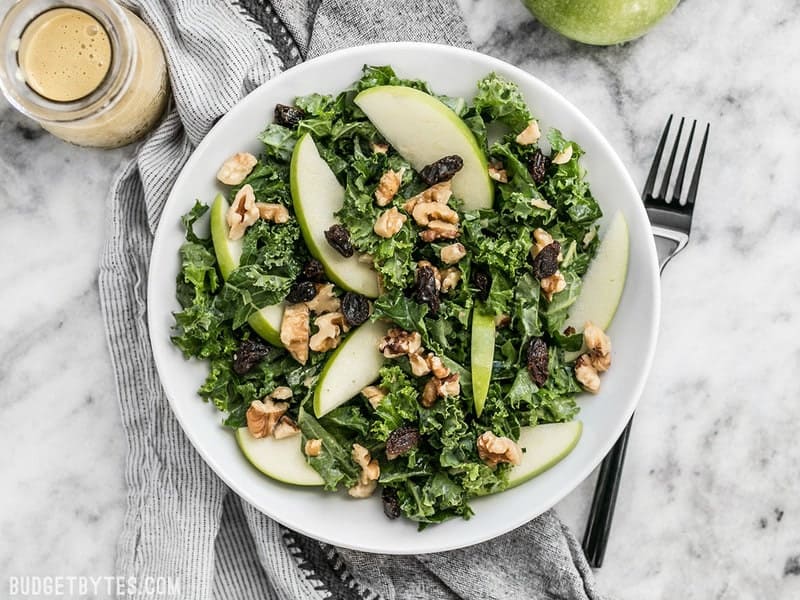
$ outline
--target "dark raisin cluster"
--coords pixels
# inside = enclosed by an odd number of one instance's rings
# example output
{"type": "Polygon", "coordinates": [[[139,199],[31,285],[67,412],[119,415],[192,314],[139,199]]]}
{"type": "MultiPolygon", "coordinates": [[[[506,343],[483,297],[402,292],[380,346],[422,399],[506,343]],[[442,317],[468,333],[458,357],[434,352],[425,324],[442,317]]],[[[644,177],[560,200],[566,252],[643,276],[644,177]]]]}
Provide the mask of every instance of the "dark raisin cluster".
{"type": "Polygon", "coordinates": [[[560,243],[555,241],[545,247],[533,258],[533,276],[540,280],[552,276],[558,269],[558,257],[561,251],[560,243]]]}
{"type": "Polygon", "coordinates": [[[277,104],[274,113],[274,118],[276,123],[290,129],[295,129],[298,125],[306,116],[305,111],[300,108],[293,106],[277,104]]]}
{"type": "Polygon", "coordinates": [[[367,298],[359,294],[351,292],[346,292],[341,299],[341,310],[345,320],[351,327],[359,326],[365,322],[369,318],[370,310],[370,305],[367,298]]]}
{"type": "Polygon", "coordinates": [[[527,349],[526,356],[527,367],[532,381],[540,387],[546,383],[548,376],[548,367],[549,359],[547,346],[543,339],[537,337],[532,339],[527,349]]]}
{"type": "Polygon", "coordinates": [[[335,224],[324,232],[325,237],[330,246],[332,247],[343,256],[347,258],[352,257],[354,253],[354,248],[351,241],[349,232],[346,227],[340,224],[335,224]]]}
{"type": "Polygon", "coordinates": [[[455,175],[463,166],[463,161],[461,157],[457,155],[450,155],[442,158],[424,167],[420,172],[420,176],[427,185],[431,186],[438,183],[451,180],[455,175]]]}
{"type": "Polygon", "coordinates": [[[440,305],[440,301],[439,292],[437,288],[435,273],[431,266],[422,266],[417,269],[415,274],[414,293],[414,299],[419,303],[428,305],[432,314],[438,312],[440,305]]]}
{"type": "Polygon", "coordinates": [[[387,439],[385,450],[387,459],[392,460],[410,451],[418,446],[420,441],[420,433],[418,428],[411,426],[401,426],[390,433],[387,439]]]}
{"type": "Polygon", "coordinates": [[[266,344],[257,340],[243,340],[233,355],[233,363],[232,368],[236,374],[243,375],[249,372],[260,362],[270,354],[270,347],[266,344]]]}
{"type": "Polygon", "coordinates": [[[544,182],[547,176],[547,172],[551,164],[551,159],[543,154],[538,148],[530,161],[528,167],[530,173],[535,183],[540,184],[544,182]]]}

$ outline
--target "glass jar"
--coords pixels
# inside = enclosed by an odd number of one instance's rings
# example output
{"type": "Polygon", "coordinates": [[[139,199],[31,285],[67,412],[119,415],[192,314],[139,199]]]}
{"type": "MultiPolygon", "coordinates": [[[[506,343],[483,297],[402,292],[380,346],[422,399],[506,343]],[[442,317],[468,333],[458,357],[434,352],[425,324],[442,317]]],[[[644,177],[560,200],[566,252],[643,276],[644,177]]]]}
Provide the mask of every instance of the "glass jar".
{"type": "Polygon", "coordinates": [[[122,146],[139,139],[155,125],[163,113],[168,100],[168,75],[163,51],[154,33],[133,13],[110,0],[19,0],[8,12],[0,25],[0,87],[10,103],[55,136],[78,145],[110,148],[122,146]]]}

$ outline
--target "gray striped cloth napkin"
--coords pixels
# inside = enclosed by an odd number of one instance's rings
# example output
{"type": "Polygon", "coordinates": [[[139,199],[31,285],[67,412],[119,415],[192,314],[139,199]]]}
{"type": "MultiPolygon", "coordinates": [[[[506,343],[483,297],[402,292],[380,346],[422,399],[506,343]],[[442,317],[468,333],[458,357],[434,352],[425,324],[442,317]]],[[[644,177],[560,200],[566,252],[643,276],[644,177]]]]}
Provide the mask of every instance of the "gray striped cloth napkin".
{"type": "Polygon", "coordinates": [[[179,578],[182,598],[193,600],[373,598],[485,599],[489,598],[600,599],[578,543],[551,512],[496,540],[462,550],[422,556],[371,555],[332,547],[285,529],[233,494],[194,451],[170,410],[153,363],[146,325],[146,286],[148,263],[154,234],[167,196],[182,165],[215,121],[251,90],[299,61],[342,47],[377,41],[415,40],[467,46],[471,44],[456,0],[128,0],[127,5],[140,14],[159,36],[168,58],[175,104],[160,125],[140,147],[134,160],[122,168],[110,191],[108,237],[101,263],[99,286],[128,450],[126,476],[129,503],[117,552],[118,576],[179,578]]]}

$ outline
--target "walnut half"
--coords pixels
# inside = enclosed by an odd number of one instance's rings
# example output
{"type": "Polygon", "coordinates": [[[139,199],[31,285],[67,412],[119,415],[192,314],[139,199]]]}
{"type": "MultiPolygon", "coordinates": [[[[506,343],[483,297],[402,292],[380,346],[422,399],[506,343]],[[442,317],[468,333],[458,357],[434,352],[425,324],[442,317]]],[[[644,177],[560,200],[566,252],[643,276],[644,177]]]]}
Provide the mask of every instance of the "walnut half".
{"type": "Polygon", "coordinates": [[[351,454],[353,461],[361,467],[358,483],[354,486],[348,489],[348,494],[355,498],[365,498],[370,496],[375,490],[377,486],[377,481],[380,475],[380,468],[377,459],[372,459],[368,450],[359,444],[353,443],[351,454]]]}
{"type": "Polygon", "coordinates": [[[512,439],[505,437],[498,437],[490,431],[486,431],[478,437],[476,445],[479,457],[486,464],[491,467],[501,463],[509,463],[515,465],[520,465],[522,458],[522,452],[519,446],[512,439]]]}
{"type": "Polygon", "coordinates": [[[237,240],[243,237],[248,227],[255,223],[260,217],[259,208],[256,206],[254,190],[250,184],[246,184],[237,192],[231,205],[226,214],[226,221],[229,227],[228,236],[230,240],[237,240]]]}
{"type": "Polygon", "coordinates": [[[280,339],[289,353],[301,364],[305,365],[308,359],[309,353],[309,336],[310,332],[309,317],[309,307],[304,303],[287,305],[284,309],[280,333],[280,339]]]}
{"type": "Polygon", "coordinates": [[[250,433],[256,438],[263,438],[272,435],[278,423],[282,418],[288,409],[289,405],[285,402],[275,402],[268,397],[263,400],[256,400],[252,402],[246,413],[247,426],[250,433]]]}

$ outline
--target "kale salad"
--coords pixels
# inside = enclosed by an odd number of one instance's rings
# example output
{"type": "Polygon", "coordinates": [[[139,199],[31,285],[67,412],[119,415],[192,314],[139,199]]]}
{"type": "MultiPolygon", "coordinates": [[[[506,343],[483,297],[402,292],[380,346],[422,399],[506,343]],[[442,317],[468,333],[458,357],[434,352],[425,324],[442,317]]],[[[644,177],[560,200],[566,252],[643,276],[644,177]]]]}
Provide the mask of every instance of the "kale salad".
{"type": "Polygon", "coordinates": [[[591,272],[612,232],[597,235],[601,209],[590,190],[580,160],[584,150],[555,129],[543,130],[515,84],[493,73],[478,81],[472,100],[436,94],[427,82],[399,78],[390,66],[364,66],[362,77],[338,95],[311,94],[274,108],[274,120],[260,133],[261,155],[239,152],[223,163],[216,177],[228,190],[209,206],[198,201],[182,219],[187,238],[181,248],[173,342],[186,357],[208,361],[208,375],[198,395],[216,406],[246,456],[261,472],[285,483],[345,491],[354,498],[373,498],[390,518],[405,517],[424,525],[473,514],[469,500],[522,483],[565,457],[581,437],[576,396],[583,391],[596,392],[612,358],[606,333],[616,302],[605,317],[590,318],[604,275],[591,272]],[[202,234],[208,212],[211,235],[202,234]]]}

